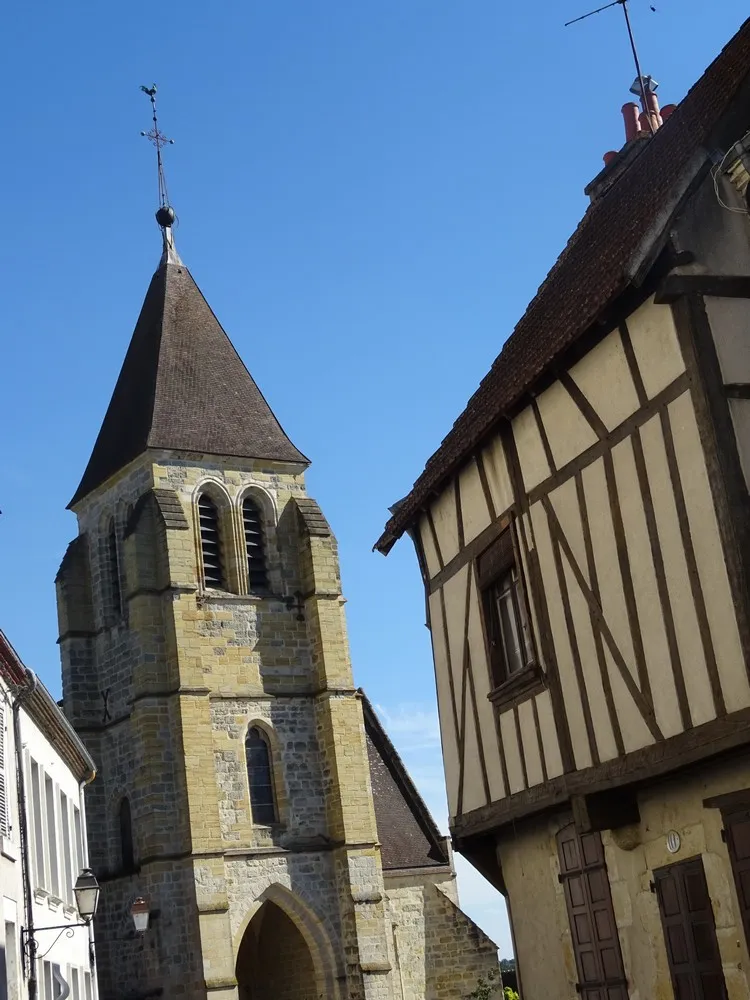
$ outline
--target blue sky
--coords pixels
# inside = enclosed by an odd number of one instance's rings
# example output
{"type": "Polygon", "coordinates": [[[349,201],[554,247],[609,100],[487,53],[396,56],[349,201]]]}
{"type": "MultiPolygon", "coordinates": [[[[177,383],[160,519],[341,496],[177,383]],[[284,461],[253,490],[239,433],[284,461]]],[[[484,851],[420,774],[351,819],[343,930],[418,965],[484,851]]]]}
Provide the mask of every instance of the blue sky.
{"type": "MultiPolygon", "coordinates": [[[[3,238],[0,242],[0,420],[3,460],[0,472],[0,626],[55,692],[59,687],[53,576],[76,524],[65,508],[84,469],[160,249],[153,150],[138,133],[150,125],[148,101],[137,88],[157,81],[162,129],[176,140],[166,153],[170,197],[180,217],[178,249],[296,445],[314,460],[307,481],[339,538],[356,678],[378,706],[440,823],[446,824],[431,659],[419,576],[409,543],[399,544],[387,560],[370,552],[393,501],[404,495],[486,371],[585,209],[583,186],[599,171],[602,153],[623,143],[620,112],[634,74],[621,13],[615,8],[568,29],[562,23],[587,9],[586,0],[538,0],[534,5],[490,0],[311,0],[102,4],[41,2],[11,6],[4,17],[0,70],[5,151],[0,163],[3,238]]],[[[678,100],[745,18],[742,0],[630,0],[643,69],[659,79],[662,103],[678,100]]],[[[466,908],[510,955],[502,900],[475,875],[464,874],[461,893],[466,908]]]]}

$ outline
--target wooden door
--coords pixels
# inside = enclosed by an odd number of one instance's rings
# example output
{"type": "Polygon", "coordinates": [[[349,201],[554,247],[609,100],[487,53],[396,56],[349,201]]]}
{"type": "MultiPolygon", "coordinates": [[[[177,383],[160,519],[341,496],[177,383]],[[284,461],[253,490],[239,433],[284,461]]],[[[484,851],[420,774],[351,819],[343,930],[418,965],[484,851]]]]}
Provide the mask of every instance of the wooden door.
{"type": "Polygon", "coordinates": [[[557,835],[560,867],[560,879],[564,886],[578,977],[578,992],[584,1000],[628,1000],[627,987],[618,935],[612,905],[610,889],[600,833],[578,834],[572,824],[557,835]]]}
{"type": "Polygon", "coordinates": [[[701,859],[697,858],[665,867],[654,872],[655,882],[675,1000],[726,1000],[727,995],[716,935],[713,911],[701,859]]]}
{"type": "Polygon", "coordinates": [[[750,947],[750,806],[739,811],[724,815],[724,825],[726,833],[726,841],[735,881],[743,928],[747,945],[750,947]]]}

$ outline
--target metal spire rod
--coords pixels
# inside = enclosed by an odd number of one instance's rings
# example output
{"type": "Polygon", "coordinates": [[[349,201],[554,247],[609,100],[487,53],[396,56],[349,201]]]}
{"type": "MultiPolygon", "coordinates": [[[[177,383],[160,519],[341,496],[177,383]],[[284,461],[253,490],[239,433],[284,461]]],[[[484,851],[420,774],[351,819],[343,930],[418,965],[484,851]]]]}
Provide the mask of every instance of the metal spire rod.
{"type": "Polygon", "coordinates": [[[643,109],[649,124],[649,127],[652,137],[655,132],[650,110],[647,103],[645,86],[641,70],[634,37],[632,30],[627,3],[627,0],[618,0],[622,5],[635,64],[637,78],[639,83],[641,94],[643,109]]]}
{"type": "Polygon", "coordinates": [[[169,201],[162,157],[162,147],[168,144],[174,144],[174,140],[167,137],[159,130],[156,109],[156,99],[157,88],[154,83],[150,88],[141,84],[141,91],[148,95],[151,101],[153,126],[149,132],[142,131],[141,136],[146,137],[155,146],[157,154],[158,187],[159,197],[159,208],[169,207],[169,201]]]}
{"type": "Polygon", "coordinates": [[[623,10],[624,15],[640,88],[643,110],[648,120],[650,132],[654,135],[654,128],[646,96],[646,92],[633,33],[627,4],[627,0],[612,0],[612,2],[593,10],[570,21],[563,26],[569,26],[608,9],[620,5],[623,10]]]}

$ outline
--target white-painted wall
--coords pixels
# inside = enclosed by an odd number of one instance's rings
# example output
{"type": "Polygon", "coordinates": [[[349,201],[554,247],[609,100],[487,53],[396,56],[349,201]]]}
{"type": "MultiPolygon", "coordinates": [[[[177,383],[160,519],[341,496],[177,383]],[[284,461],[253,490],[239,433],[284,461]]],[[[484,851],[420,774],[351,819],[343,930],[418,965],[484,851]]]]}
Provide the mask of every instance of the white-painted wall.
{"type": "MultiPolygon", "coordinates": [[[[82,789],[76,777],[50,741],[22,708],[20,716],[21,738],[25,771],[31,884],[33,892],[33,915],[38,954],[37,971],[39,1000],[55,1000],[65,993],[52,979],[56,968],[70,987],[69,1000],[97,1000],[95,973],[90,966],[90,928],[72,926],[79,921],[72,888],[81,868],[87,867],[85,820],[82,789]],[[34,788],[37,778],[40,796],[35,799],[34,788]],[[70,930],[43,930],[60,925],[70,930]]],[[[17,758],[14,741],[12,703],[10,693],[0,684],[0,698],[3,753],[0,757],[7,801],[7,818],[0,817],[0,889],[5,924],[0,929],[0,1000],[27,1000],[28,982],[23,969],[21,931],[25,924],[17,786],[17,758]]]]}

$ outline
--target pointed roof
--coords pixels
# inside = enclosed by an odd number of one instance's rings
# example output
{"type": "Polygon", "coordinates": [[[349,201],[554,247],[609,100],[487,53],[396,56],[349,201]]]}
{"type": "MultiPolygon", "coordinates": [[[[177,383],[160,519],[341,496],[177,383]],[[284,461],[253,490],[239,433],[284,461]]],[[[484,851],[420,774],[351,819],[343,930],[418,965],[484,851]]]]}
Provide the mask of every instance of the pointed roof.
{"type": "Polygon", "coordinates": [[[86,469],[70,507],[149,448],[309,464],[309,460],[292,444],[191,276],[165,236],[165,253],[148,289],[117,383],[86,469]]]}
{"type": "Polygon", "coordinates": [[[366,741],[378,837],[381,843],[381,857],[384,870],[443,868],[452,865],[446,839],[440,833],[429,811],[367,697],[360,691],[363,708],[366,741]]]}
{"type": "Polygon", "coordinates": [[[579,225],[488,372],[406,497],[397,504],[375,547],[386,555],[429,499],[504,417],[512,412],[532,386],[587,330],[591,329],[621,295],[641,279],[663,243],[672,220],[691,191],[693,179],[710,165],[714,144],[732,141],[746,129],[746,109],[734,120],[734,112],[750,81],[750,22],[748,18],[652,138],[645,140],[625,171],[607,191],[590,205],[579,225]],[[717,135],[728,120],[732,136],[717,135]]]}

